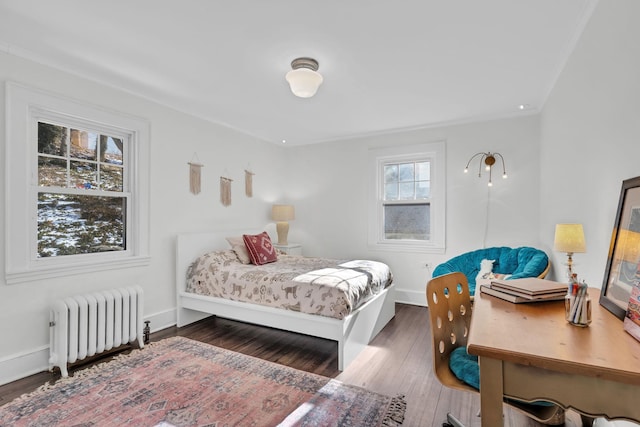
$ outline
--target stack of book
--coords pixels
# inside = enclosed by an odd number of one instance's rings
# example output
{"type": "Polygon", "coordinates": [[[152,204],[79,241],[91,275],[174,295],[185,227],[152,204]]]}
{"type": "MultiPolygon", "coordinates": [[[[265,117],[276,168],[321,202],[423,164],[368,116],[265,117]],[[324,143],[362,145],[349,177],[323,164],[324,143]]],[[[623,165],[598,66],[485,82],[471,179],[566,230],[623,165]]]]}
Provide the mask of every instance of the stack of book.
{"type": "Polygon", "coordinates": [[[483,293],[515,303],[521,303],[538,302],[564,299],[567,293],[568,284],[537,278],[521,278],[523,279],[501,280],[494,279],[488,284],[482,284],[479,290],[483,293]]]}

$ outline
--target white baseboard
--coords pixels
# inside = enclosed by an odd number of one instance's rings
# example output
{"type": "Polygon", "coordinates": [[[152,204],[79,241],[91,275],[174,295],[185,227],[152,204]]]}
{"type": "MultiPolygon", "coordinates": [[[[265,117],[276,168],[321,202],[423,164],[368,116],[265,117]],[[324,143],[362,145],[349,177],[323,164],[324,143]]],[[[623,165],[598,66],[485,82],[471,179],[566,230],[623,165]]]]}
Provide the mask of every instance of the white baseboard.
{"type": "Polygon", "coordinates": [[[406,304],[422,306],[426,306],[426,296],[425,292],[413,291],[404,289],[400,289],[396,288],[395,293],[395,298],[397,303],[402,303],[406,304]]]}
{"type": "Polygon", "coordinates": [[[176,325],[177,319],[176,309],[174,308],[165,311],[145,316],[145,320],[150,321],[149,325],[152,332],[156,332],[176,325]]]}
{"type": "Polygon", "coordinates": [[[28,376],[48,370],[49,350],[49,345],[36,349],[8,356],[0,359],[0,386],[28,376]]]}
{"type": "MultiPolygon", "coordinates": [[[[32,350],[14,354],[0,359],[0,386],[49,369],[49,345],[45,345],[32,350]]],[[[145,320],[150,320],[151,333],[176,325],[176,308],[145,316],[145,320]]]]}

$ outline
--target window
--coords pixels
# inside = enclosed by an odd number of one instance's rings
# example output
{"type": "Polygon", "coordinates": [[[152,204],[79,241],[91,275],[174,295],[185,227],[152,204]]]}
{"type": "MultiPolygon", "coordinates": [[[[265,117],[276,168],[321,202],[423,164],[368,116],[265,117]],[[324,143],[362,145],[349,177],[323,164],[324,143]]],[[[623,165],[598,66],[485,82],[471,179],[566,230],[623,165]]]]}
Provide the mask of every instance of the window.
{"type": "Polygon", "coordinates": [[[97,132],[66,127],[60,124],[38,121],[37,143],[38,147],[37,234],[37,246],[36,257],[49,257],[126,250],[126,211],[131,194],[128,190],[125,178],[129,165],[125,154],[130,144],[125,138],[97,132]]]}
{"type": "Polygon", "coordinates": [[[384,193],[383,197],[384,239],[389,240],[421,240],[428,241],[430,237],[430,159],[425,160],[399,163],[391,162],[383,164],[384,193]]]}
{"type": "Polygon", "coordinates": [[[369,245],[379,249],[429,251],[444,251],[444,210],[445,206],[444,169],[444,143],[433,143],[415,146],[371,150],[370,156],[371,178],[373,182],[371,196],[371,205],[369,219],[369,245]]]}
{"type": "Polygon", "coordinates": [[[104,110],[12,83],[7,83],[7,119],[8,129],[7,152],[7,260],[6,283],[14,283],[43,278],[148,264],[148,172],[148,123],[143,120],[104,110]]]}

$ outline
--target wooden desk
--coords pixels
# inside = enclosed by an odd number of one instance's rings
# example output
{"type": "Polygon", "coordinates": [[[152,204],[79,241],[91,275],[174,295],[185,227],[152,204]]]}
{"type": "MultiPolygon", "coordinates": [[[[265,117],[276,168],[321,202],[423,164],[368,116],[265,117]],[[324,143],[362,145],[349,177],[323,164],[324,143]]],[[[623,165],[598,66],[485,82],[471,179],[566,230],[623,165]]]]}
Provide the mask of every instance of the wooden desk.
{"type": "Polygon", "coordinates": [[[590,288],[589,293],[592,303],[592,323],[587,329],[567,324],[564,317],[564,301],[527,304],[514,304],[477,292],[475,298],[467,351],[479,357],[481,385],[481,414],[483,427],[503,426],[502,409],[503,394],[528,401],[544,399],[556,402],[566,408],[570,407],[586,414],[611,418],[625,418],[640,421],[640,343],[623,330],[622,322],[598,303],[599,290],[590,288]]]}

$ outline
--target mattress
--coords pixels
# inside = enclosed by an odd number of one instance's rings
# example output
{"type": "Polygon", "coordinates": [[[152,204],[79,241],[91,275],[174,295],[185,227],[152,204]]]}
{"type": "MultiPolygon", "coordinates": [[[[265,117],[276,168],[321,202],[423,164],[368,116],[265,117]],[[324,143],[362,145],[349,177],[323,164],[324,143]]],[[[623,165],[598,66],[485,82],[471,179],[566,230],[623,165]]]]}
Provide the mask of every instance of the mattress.
{"type": "Polygon", "coordinates": [[[196,259],[190,266],[187,272],[186,291],[191,293],[278,308],[339,319],[343,318],[392,283],[393,278],[389,267],[384,263],[368,260],[341,260],[295,256],[279,254],[277,261],[262,265],[242,264],[234,251],[230,249],[205,254],[196,259]]]}

